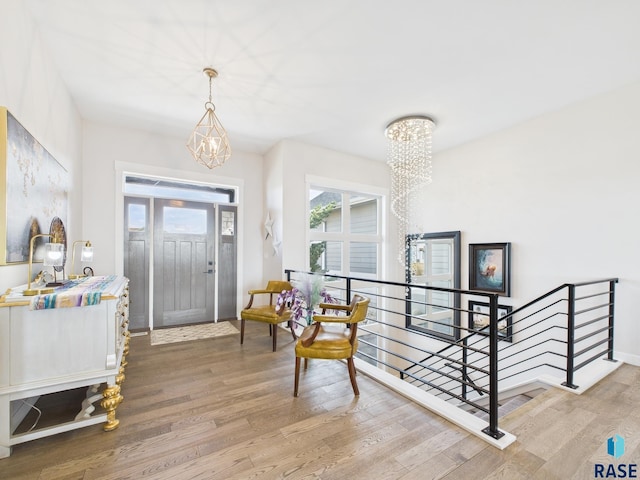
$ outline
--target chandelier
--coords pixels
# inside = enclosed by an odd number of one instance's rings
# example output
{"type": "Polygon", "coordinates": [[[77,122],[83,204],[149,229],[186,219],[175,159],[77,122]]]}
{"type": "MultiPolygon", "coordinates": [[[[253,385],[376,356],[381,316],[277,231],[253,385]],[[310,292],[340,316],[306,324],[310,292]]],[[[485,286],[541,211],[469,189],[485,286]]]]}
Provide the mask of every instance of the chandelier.
{"type": "Polygon", "coordinates": [[[226,160],[231,156],[231,150],[226,132],[215,114],[215,106],[212,101],[212,82],[213,78],[217,77],[218,73],[215,69],[207,67],[202,70],[209,78],[209,97],[204,106],[206,111],[192,132],[187,145],[189,151],[197,162],[211,169],[223,165],[226,160]]]}
{"type": "Polygon", "coordinates": [[[400,263],[404,264],[405,248],[405,238],[416,219],[417,207],[416,195],[421,188],[432,182],[431,174],[432,170],[431,161],[432,131],[435,125],[434,121],[426,116],[407,116],[395,120],[386,127],[385,134],[388,140],[388,164],[392,173],[391,211],[398,218],[399,224],[398,232],[399,250],[398,259],[400,263]]]}

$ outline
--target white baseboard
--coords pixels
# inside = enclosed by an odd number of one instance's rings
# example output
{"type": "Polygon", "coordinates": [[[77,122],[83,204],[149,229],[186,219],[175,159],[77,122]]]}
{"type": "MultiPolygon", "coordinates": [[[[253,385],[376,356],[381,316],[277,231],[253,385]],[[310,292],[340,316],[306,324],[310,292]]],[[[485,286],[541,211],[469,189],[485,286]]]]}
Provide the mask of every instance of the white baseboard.
{"type": "Polygon", "coordinates": [[[629,353],[619,352],[614,352],[614,357],[616,360],[620,360],[626,363],[636,366],[640,366],[640,355],[628,354],[629,353]]]}

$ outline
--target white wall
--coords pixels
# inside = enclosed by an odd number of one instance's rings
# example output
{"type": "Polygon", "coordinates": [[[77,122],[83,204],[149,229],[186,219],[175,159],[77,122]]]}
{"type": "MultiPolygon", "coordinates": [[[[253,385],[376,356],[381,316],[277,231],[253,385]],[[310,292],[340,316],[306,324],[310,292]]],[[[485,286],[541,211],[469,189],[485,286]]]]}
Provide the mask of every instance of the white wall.
{"type": "MultiPolygon", "coordinates": [[[[81,154],[81,119],[66,88],[51,62],[46,46],[41,39],[28,10],[22,0],[3,0],[0,15],[0,97],[0,105],[5,106],[33,136],[67,170],[69,177],[69,206],[65,228],[69,245],[82,235],[81,207],[82,191],[80,178],[82,173],[81,154]]],[[[27,282],[27,265],[0,266],[0,291],[27,282]]],[[[5,196],[5,185],[0,192],[5,196]]],[[[0,227],[0,231],[4,232],[4,227],[0,227]]]]}
{"type": "Polygon", "coordinates": [[[504,131],[435,155],[433,162],[434,182],[426,190],[421,202],[424,223],[428,232],[462,230],[462,287],[468,288],[468,243],[512,242],[512,295],[501,303],[518,306],[563,283],[612,277],[620,277],[616,292],[616,324],[615,349],[619,358],[640,365],[640,332],[636,299],[640,297],[640,250],[637,245],[640,232],[640,163],[637,158],[640,147],[638,111],[640,107],[640,82],[534,119],[504,131]]]}
{"type": "Polygon", "coordinates": [[[266,153],[264,164],[264,189],[265,197],[263,215],[265,220],[268,212],[273,222],[273,231],[276,244],[274,249],[274,238],[266,238],[264,227],[262,231],[263,245],[263,272],[264,278],[262,282],[265,286],[268,279],[284,279],[284,268],[282,263],[283,251],[281,241],[283,234],[283,212],[284,206],[283,202],[284,176],[283,142],[279,142],[266,153]]]}
{"type": "Polygon", "coordinates": [[[246,290],[262,282],[262,244],[261,237],[263,193],[262,172],[262,156],[234,151],[232,157],[221,167],[211,170],[196,163],[190,156],[185,146],[186,139],[99,124],[86,121],[83,150],[85,199],[84,204],[84,233],[94,246],[94,269],[96,274],[122,273],[122,225],[123,219],[121,189],[122,176],[116,175],[116,170],[171,178],[240,187],[238,215],[239,289],[239,306],[246,290]]]}
{"type": "MultiPolygon", "coordinates": [[[[327,185],[340,185],[345,189],[356,189],[360,186],[374,187],[380,191],[387,191],[390,184],[388,168],[384,162],[380,162],[290,140],[281,142],[283,189],[283,204],[282,261],[283,269],[308,270],[308,266],[305,260],[308,242],[306,234],[308,228],[307,197],[307,179],[310,175],[317,179],[327,179],[327,185]]],[[[388,227],[384,225],[383,237],[388,238],[388,227]]],[[[389,258],[388,251],[383,254],[383,258],[389,258]]]]}

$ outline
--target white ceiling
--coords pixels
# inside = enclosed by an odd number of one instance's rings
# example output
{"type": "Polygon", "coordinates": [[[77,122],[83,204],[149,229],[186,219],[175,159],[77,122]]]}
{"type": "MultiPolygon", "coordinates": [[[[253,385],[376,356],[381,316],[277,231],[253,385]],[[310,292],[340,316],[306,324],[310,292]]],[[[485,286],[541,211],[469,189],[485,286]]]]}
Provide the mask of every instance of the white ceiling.
{"type": "Polygon", "coordinates": [[[424,113],[435,118],[434,151],[446,149],[591,96],[640,80],[640,2],[636,0],[394,0],[27,0],[52,58],[84,118],[170,134],[185,140],[203,113],[209,83],[202,70],[206,65],[218,69],[220,76],[213,83],[213,98],[219,118],[228,131],[232,148],[262,153],[280,139],[289,138],[383,161],[387,152],[383,128],[396,117],[424,113]]]}

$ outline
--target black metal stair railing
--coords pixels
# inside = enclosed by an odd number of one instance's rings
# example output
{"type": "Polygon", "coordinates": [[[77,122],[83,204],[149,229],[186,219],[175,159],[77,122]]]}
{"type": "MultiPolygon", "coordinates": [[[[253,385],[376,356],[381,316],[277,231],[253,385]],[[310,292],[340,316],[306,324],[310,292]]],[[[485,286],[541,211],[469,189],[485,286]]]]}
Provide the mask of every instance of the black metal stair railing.
{"type": "MultiPolygon", "coordinates": [[[[420,286],[363,278],[324,274],[326,287],[341,301],[348,302],[354,293],[361,293],[371,299],[367,320],[359,329],[359,343],[358,358],[404,380],[416,388],[459,406],[466,406],[488,414],[488,426],[482,432],[495,438],[503,436],[498,427],[498,396],[500,390],[543,374],[562,375],[567,386],[574,388],[574,373],[604,355],[613,361],[614,303],[617,278],[562,285],[499,318],[498,294],[445,288],[420,286]],[[470,320],[459,325],[422,315],[411,315],[407,302],[437,308],[441,311],[459,312],[470,320]],[[473,311],[459,307],[461,298],[480,300],[489,305],[489,326],[481,331],[470,328],[473,311]],[[439,305],[411,299],[409,288],[446,292],[458,296],[458,301],[439,305]],[[409,327],[413,320],[423,320],[452,329],[456,333],[449,339],[409,327]],[[509,321],[508,335],[500,335],[499,324],[509,321]],[[480,397],[488,398],[488,402],[477,403],[480,397]]],[[[295,280],[296,275],[309,273],[285,269],[288,280],[295,280]]]]}

